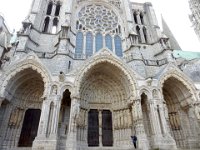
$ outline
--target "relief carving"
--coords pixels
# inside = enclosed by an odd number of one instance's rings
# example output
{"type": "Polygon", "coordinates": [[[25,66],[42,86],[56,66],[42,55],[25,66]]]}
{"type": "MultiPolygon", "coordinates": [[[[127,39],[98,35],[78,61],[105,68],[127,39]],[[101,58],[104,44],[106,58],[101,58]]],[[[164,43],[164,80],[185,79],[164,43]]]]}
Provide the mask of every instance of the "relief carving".
{"type": "Polygon", "coordinates": [[[8,125],[9,123],[9,126],[12,126],[19,127],[23,116],[23,110],[19,108],[14,108],[11,113],[9,121],[8,125]]]}

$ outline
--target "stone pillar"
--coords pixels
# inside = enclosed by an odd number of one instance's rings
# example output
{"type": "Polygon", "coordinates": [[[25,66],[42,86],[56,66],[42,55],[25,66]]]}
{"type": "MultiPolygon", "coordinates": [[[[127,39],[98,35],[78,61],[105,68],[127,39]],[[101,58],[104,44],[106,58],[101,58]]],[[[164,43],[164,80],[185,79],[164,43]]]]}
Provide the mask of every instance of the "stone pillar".
{"type": "Polygon", "coordinates": [[[189,132],[189,136],[187,140],[189,147],[190,148],[197,148],[199,145],[198,146],[199,142],[198,136],[199,132],[198,122],[195,116],[195,111],[193,106],[189,106],[188,111],[189,127],[190,127],[189,132]]]}
{"type": "Polygon", "coordinates": [[[60,107],[60,96],[56,95],[52,96],[50,96],[45,100],[43,102],[41,113],[40,121],[39,124],[37,137],[36,137],[34,142],[33,143],[33,150],[43,149],[44,150],[56,150],[57,142],[57,134],[58,122],[60,107]],[[54,106],[52,111],[53,111],[52,121],[50,122],[49,123],[50,108],[52,101],[54,106]],[[48,137],[47,134],[47,132],[49,124],[52,124],[49,126],[51,126],[49,133],[48,137]]]}
{"type": "Polygon", "coordinates": [[[69,127],[67,139],[66,146],[67,150],[75,150],[77,146],[77,126],[76,122],[78,118],[80,110],[80,102],[79,98],[75,97],[73,97],[71,101],[71,109],[70,114],[69,127]]]}
{"type": "Polygon", "coordinates": [[[163,128],[162,127],[164,136],[171,136],[170,133],[169,128],[167,124],[167,122],[165,116],[165,109],[163,105],[159,105],[159,109],[158,107],[160,113],[161,125],[163,128]]]}
{"type": "MultiPolygon", "coordinates": [[[[163,133],[159,132],[161,133],[156,137],[154,139],[156,149],[157,148],[161,148],[176,149],[177,147],[176,148],[176,143],[172,136],[171,136],[170,132],[170,128],[168,123],[167,122],[167,118],[169,118],[168,115],[168,110],[166,105],[164,104],[166,103],[162,103],[163,101],[162,99],[157,101],[159,101],[159,104],[157,108],[159,110],[160,116],[160,121],[158,122],[160,127],[162,126],[162,129],[163,133]],[[162,140],[163,141],[167,141],[167,144],[163,144],[162,140]]],[[[159,115],[158,113],[157,115],[159,115]]]]}
{"type": "Polygon", "coordinates": [[[55,96],[54,98],[53,96],[54,102],[53,116],[52,119],[53,117],[52,121],[51,125],[52,123],[51,127],[50,136],[52,139],[56,139],[57,137],[57,132],[59,119],[59,115],[61,104],[61,97],[59,96],[55,96]]]}
{"type": "Polygon", "coordinates": [[[136,12],[137,16],[136,14],[137,18],[137,23],[139,24],[143,24],[141,23],[140,12],[138,11],[136,12]]]}
{"type": "Polygon", "coordinates": [[[152,131],[153,135],[160,135],[161,133],[160,124],[159,126],[158,118],[155,105],[154,106],[154,101],[152,100],[150,100],[149,105],[150,109],[150,113],[152,125],[152,131]]]}
{"type": "Polygon", "coordinates": [[[149,148],[149,144],[146,133],[145,134],[145,130],[143,122],[142,110],[141,103],[141,99],[138,99],[133,102],[132,111],[133,120],[135,123],[135,132],[137,133],[135,133],[138,138],[138,148],[144,150],[148,150],[149,148]]]}

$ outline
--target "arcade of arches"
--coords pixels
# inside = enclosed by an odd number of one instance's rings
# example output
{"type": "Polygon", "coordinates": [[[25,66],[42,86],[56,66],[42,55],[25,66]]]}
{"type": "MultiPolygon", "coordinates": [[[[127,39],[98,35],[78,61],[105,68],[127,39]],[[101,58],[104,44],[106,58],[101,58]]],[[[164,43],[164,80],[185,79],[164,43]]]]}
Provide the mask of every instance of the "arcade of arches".
{"type": "Polygon", "coordinates": [[[79,89],[80,98],[74,97],[68,88],[59,96],[58,86],[52,86],[49,97],[46,100],[42,99],[44,91],[44,82],[42,76],[37,72],[29,68],[21,71],[11,78],[6,87],[5,96],[4,100],[0,108],[0,141],[3,149],[9,148],[14,149],[25,147],[32,149],[32,147],[39,149],[35,145],[40,137],[46,140],[55,138],[57,142],[53,143],[55,147],[50,149],[68,149],[69,144],[68,140],[74,140],[75,146],[69,147],[73,149],[80,148],[94,148],[111,147],[115,149],[121,149],[125,147],[129,149],[133,147],[131,143],[130,136],[136,134],[139,138],[138,144],[141,149],[147,149],[154,148],[157,143],[154,140],[155,136],[162,138],[168,137],[172,142],[168,144],[175,148],[198,148],[198,123],[195,117],[193,109],[190,104],[193,98],[190,90],[180,81],[173,77],[168,78],[163,84],[162,91],[163,89],[164,103],[160,96],[158,90],[153,90],[152,95],[145,91],[137,98],[131,99],[135,87],[131,83],[131,78],[121,69],[113,64],[106,62],[100,62],[90,68],[81,78],[79,89]]]}

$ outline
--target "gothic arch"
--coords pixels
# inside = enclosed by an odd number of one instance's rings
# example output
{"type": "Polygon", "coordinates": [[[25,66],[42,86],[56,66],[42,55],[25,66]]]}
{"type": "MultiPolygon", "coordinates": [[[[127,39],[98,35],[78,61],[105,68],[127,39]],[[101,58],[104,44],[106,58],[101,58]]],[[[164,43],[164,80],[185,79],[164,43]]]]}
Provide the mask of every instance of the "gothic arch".
{"type": "Polygon", "coordinates": [[[50,75],[49,73],[44,66],[35,60],[33,59],[26,59],[14,65],[8,69],[7,68],[7,72],[5,72],[0,82],[2,86],[1,87],[0,93],[1,97],[5,97],[6,95],[6,88],[11,87],[11,85],[9,85],[9,83],[12,79],[13,82],[11,83],[14,83],[15,77],[18,73],[22,72],[27,69],[29,69],[36,72],[41,76],[44,83],[44,92],[42,97],[44,97],[49,94],[48,93],[50,80],[50,75]]]}
{"type": "Polygon", "coordinates": [[[166,80],[168,80],[170,78],[174,78],[181,82],[189,91],[192,96],[193,96],[194,102],[197,100],[196,91],[195,93],[196,89],[193,83],[190,78],[189,78],[182,73],[179,69],[174,67],[175,66],[170,66],[164,71],[163,71],[162,75],[158,78],[159,84],[158,88],[159,86],[162,92],[162,89],[166,80]]]}
{"type": "Polygon", "coordinates": [[[166,71],[164,75],[161,76],[160,81],[160,87],[162,90],[162,94],[164,101],[165,106],[166,104],[166,118],[165,118],[170,127],[171,134],[174,139],[176,142],[178,148],[188,148],[191,143],[190,143],[189,139],[191,135],[196,136],[196,131],[195,120],[191,118],[191,115],[194,114],[194,110],[193,106],[196,100],[197,100],[195,94],[195,88],[191,81],[176,68],[174,67],[172,68],[167,68],[170,69],[166,71]]]}
{"type": "MultiPolygon", "coordinates": [[[[90,59],[87,60],[83,66],[79,70],[75,79],[75,84],[74,88],[76,97],[80,100],[80,111],[84,112],[86,115],[80,118],[83,119],[81,124],[84,123],[88,124],[88,130],[86,125],[84,128],[77,127],[79,131],[88,133],[88,146],[92,143],[93,139],[90,135],[94,136],[98,142],[98,138],[109,137],[109,146],[117,146],[115,145],[121,141],[116,138],[117,133],[125,129],[128,133],[119,139],[126,141],[131,135],[132,126],[131,117],[131,111],[129,106],[130,102],[136,99],[137,95],[136,91],[137,85],[136,80],[136,76],[133,71],[132,71],[109,50],[107,49],[103,49],[98,52],[90,59]],[[98,130],[101,125],[106,127],[105,117],[105,113],[110,117],[110,121],[107,125],[109,126],[109,132],[105,132],[102,129],[102,134],[99,136],[96,130],[98,130]],[[92,115],[94,115],[98,118],[99,114],[100,115],[99,119],[103,121],[98,124],[94,122],[95,126],[95,132],[92,132],[93,128],[91,121],[92,115]],[[125,119],[119,119],[120,117],[125,119]],[[114,127],[117,130],[113,130],[114,127]]],[[[102,141],[103,146],[107,145],[102,141]]]]}
{"type": "Polygon", "coordinates": [[[84,79],[84,78],[89,72],[93,70],[93,68],[99,64],[105,63],[106,64],[112,65],[115,68],[119,69],[123,74],[126,78],[128,82],[129,80],[129,86],[128,84],[130,95],[130,99],[132,100],[136,98],[136,91],[137,83],[135,79],[136,78],[136,74],[133,73],[133,71],[129,70],[129,68],[117,58],[108,50],[106,49],[102,49],[102,50],[89,60],[85,63],[85,64],[80,70],[75,80],[75,92],[79,98],[80,96],[80,90],[81,84],[84,79]]]}
{"type": "Polygon", "coordinates": [[[138,95],[140,96],[144,93],[150,100],[152,97],[151,91],[147,88],[143,86],[140,88],[139,94],[138,95]]]}
{"type": "Polygon", "coordinates": [[[61,95],[68,89],[72,94],[73,97],[73,87],[74,87],[73,83],[69,82],[68,82],[66,83],[65,83],[60,86],[60,90],[58,91],[60,91],[60,95],[61,95]]]}

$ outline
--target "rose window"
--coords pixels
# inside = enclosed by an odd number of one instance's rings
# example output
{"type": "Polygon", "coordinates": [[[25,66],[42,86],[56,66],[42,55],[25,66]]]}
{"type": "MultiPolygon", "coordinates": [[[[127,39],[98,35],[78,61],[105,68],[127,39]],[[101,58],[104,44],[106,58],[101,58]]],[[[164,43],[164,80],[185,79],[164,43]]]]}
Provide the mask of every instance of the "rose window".
{"type": "Polygon", "coordinates": [[[114,12],[106,7],[107,6],[97,5],[89,5],[84,7],[83,7],[80,11],[78,15],[79,17],[79,22],[82,26],[84,28],[90,29],[94,31],[111,31],[116,28],[117,28],[118,24],[118,18],[114,12]]]}

